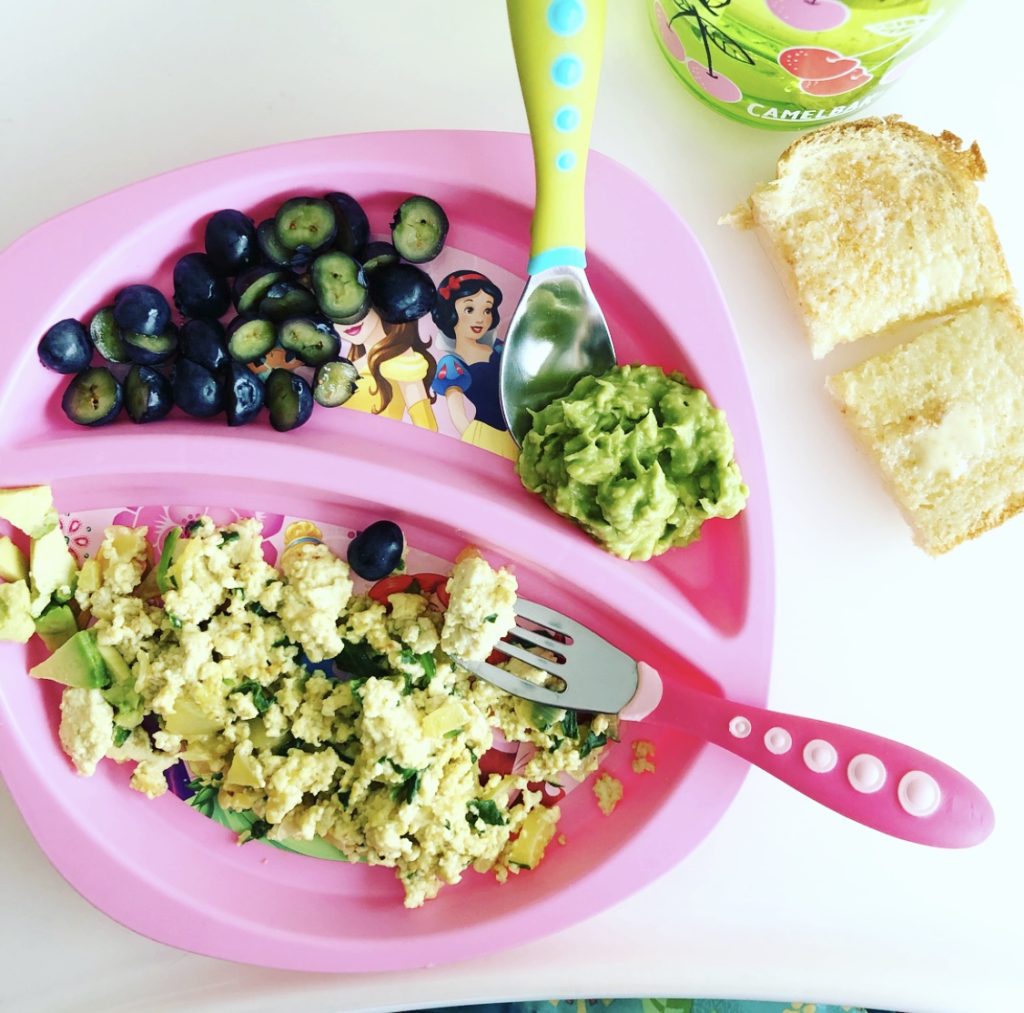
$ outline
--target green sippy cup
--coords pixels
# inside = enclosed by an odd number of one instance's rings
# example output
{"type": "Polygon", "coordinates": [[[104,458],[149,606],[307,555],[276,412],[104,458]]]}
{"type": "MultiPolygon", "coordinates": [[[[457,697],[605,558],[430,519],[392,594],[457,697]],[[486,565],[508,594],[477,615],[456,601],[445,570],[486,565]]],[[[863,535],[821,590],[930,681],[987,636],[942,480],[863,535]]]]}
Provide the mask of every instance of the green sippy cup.
{"type": "Polygon", "coordinates": [[[732,119],[762,127],[791,130],[814,126],[859,112],[906,71],[916,56],[946,23],[959,0],[648,0],[651,20],[661,50],[681,80],[697,97],[732,119]]]}

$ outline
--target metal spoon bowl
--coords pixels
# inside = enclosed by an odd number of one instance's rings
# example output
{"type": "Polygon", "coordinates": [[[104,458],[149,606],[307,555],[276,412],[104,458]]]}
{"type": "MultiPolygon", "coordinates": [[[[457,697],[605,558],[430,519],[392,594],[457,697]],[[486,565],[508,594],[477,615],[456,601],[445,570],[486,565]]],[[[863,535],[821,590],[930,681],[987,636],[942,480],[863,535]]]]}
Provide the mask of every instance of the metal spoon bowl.
{"type": "Polygon", "coordinates": [[[590,287],[585,270],[564,265],[546,270],[530,278],[510,324],[500,369],[500,397],[506,423],[517,444],[521,445],[532,424],[532,413],[568,393],[582,375],[604,373],[616,363],[614,349],[604,315],[590,287]]]}
{"type": "Polygon", "coordinates": [[[501,360],[499,383],[502,412],[511,435],[520,447],[532,424],[532,413],[569,392],[580,376],[605,373],[616,361],[609,329],[585,274],[584,185],[587,154],[603,48],[606,0],[507,0],[510,29],[533,146],[537,187],[528,282],[511,321],[501,360]]]}

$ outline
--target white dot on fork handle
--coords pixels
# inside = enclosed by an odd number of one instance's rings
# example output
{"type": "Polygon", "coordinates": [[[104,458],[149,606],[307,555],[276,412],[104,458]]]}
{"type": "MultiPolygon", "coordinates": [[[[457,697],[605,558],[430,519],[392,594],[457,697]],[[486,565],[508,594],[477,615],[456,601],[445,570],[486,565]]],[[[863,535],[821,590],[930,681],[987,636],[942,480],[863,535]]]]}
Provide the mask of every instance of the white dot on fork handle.
{"type": "Polygon", "coordinates": [[[785,754],[791,748],[792,742],[792,738],[790,734],[786,729],[777,726],[770,729],[765,734],[764,739],[765,747],[774,754],[779,755],[785,754]]]}
{"type": "Polygon", "coordinates": [[[737,738],[745,738],[749,736],[752,729],[751,722],[745,716],[737,715],[731,719],[729,726],[729,730],[732,735],[737,738]]]}
{"type": "Polygon", "coordinates": [[[803,751],[803,758],[806,765],[809,769],[817,773],[826,773],[832,770],[836,765],[838,757],[835,747],[830,743],[822,739],[814,739],[807,743],[803,751]]]}

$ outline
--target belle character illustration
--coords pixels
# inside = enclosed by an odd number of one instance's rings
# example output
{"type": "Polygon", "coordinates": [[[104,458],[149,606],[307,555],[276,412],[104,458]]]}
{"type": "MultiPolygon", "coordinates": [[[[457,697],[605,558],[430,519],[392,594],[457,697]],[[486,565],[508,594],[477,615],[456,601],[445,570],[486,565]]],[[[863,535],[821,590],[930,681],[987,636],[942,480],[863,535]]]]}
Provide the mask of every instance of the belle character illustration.
{"type": "Polygon", "coordinates": [[[303,551],[303,546],[323,544],[323,534],[320,528],[311,522],[304,519],[290,523],[286,528],[284,534],[285,545],[281,555],[282,565],[286,558],[295,553],[303,551]]]}
{"type": "Polygon", "coordinates": [[[349,327],[336,326],[340,335],[353,343],[348,355],[360,374],[355,393],[344,403],[345,407],[394,419],[401,419],[406,412],[415,425],[434,431],[438,429],[432,406],[437,397],[430,388],[435,376],[436,363],[429,351],[429,343],[420,338],[417,321],[398,324],[385,323],[372,307],[362,321],[349,327]]]}
{"type": "Polygon", "coordinates": [[[499,323],[498,308],[502,299],[502,291],[489,279],[479,272],[464,270],[448,274],[438,287],[438,297],[431,316],[442,334],[454,343],[454,350],[440,359],[432,387],[435,393],[444,395],[450,416],[464,441],[515,461],[518,451],[502,416],[499,398],[499,372],[502,344],[492,333],[499,323]]]}

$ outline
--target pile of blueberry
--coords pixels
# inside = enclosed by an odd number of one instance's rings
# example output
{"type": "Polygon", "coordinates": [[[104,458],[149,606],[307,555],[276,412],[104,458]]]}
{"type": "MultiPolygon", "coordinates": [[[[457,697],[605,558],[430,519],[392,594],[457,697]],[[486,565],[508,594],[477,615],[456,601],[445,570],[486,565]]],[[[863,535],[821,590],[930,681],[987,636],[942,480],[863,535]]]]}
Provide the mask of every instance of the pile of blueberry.
{"type": "Polygon", "coordinates": [[[169,301],[152,285],[130,284],[85,324],[73,318],[54,323],[38,343],[39,360],[49,369],[72,376],[61,403],[68,418],[79,425],[98,426],[112,422],[123,409],[136,424],[165,418],[175,405],[189,415],[205,418],[224,412],[229,426],[251,422],[266,405],[271,425],[282,432],[306,423],[316,402],[329,408],[343,404],[355,390],[359,372],[343,357],[335,325],[350,326],[361,321],[372,305],[384,322],[395,324],[416,320],[431,310],[437,295],[433,280],[418,265],[439,255],[450,225],[442,207],[428,197],[412,196],[399,205],[391,223],[392,242],[370,241],[368,219],[359,202],[345,193],[331,193],[322,198],[297,197],[284,201],[275,216],[257,224],[240,210],[226,209],[215,212],[205,225],[205,252],[186,253],[173,270],[174,302],[184,321],[175,324],[169,301]],[[269,366],[266,358],[278,347],[315,370],[311,383],[297,371],[269,366]],[[109,365],[92,366],[94,352],[109,365]]]}

